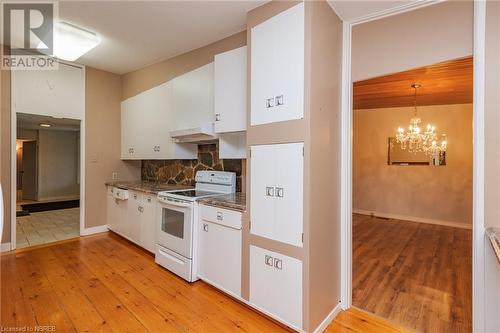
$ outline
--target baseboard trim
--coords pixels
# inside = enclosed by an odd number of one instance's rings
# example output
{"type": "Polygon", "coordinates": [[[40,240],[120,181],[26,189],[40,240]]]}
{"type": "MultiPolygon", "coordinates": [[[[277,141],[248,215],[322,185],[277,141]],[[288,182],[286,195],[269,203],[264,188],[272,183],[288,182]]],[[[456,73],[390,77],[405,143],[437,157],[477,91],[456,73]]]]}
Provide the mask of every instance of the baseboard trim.
{"type": "Polygon", "coordinates": [[[466,229],[472,229],[472,225],[458,222],[438,220],[401,215],[395,214],[376,212],[363,210],[353,209],[353,213],[363,215],[373,216],[377,217],[393,219],[401,220],[413,222],[438,225],[466,229]]]}
{"type": "Polygon", "coordinates": [[[320,333],[324,331],[330,324],[340,312],[342,310],[341,307],[341,303],[338,303],[335,307],[320,324],[313,332],[316,333],[320,333]]]}
{"type": "Polygon", "coordinates": [[[9,242],[7,243],[2,243],[0,246],[0,252],[6,252],[11,251],[11,243],[9,242]]]}
{"type": "Polygon", "coordinates": [[[106,225],[102,225],[100,226],[85,228],[81,231],[80,235],[82,236],[86,236],[99,233],[107,232],[108,230],[108,226],[106,225]]]}

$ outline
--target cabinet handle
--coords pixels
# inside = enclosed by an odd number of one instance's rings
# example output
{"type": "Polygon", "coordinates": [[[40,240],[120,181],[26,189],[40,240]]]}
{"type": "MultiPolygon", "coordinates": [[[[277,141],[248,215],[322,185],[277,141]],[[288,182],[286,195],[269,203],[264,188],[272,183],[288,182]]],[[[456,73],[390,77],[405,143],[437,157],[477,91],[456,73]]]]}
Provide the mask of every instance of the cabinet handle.
{"type": "Polygon", "coordinates": [[[137,194],[135,194],[133,195],[134,199],[137,199],[137,194]]]}
{"type": "Polygon", "coordinates": [[[217,219],[218,221],[222,221],[223,219],[223,213],[219,211],[217,213],[217,219]]]}
{"type": "Polygon", "coordinates": [[[204,232],[208,232],[208,224],[203,224],[203,230],[204,232]]]}
{"type": "Polygon", "coordinates": [[[266,187],[266,196],[274,196],[274,187],[266,187]]]}
{"type": "Polygon", "coordinates": [[[134,154],[134,148],[129,148],[129,154],[134,154]]]}
{"type": "Polygon", "coordinates": [[[147,200],[148,203],[151,203],[152,200],[151,197],[148,197],[147,200]]]}
{"type": "Polygon", "coordinates": [[[142,213],[144,210],[145,209],[141,206],[139,206],[138,209],[138,211],[142,213]]]}
{"type": "Polygon", "coordinates": [[[284,195],[284,188],[280,188],[276,187],[276,197],[278,197],[282,198],[284,195]]]}
{"type": "Polygon", "coordinates": [[[265,263],[268,267],[269,266],[273,267],[273,259],[275,259],[271,256],[267,255],[265,255],[265,263]]]}
{"type": "Polygon", "coordinates": [[[274,262],[274,267],[277,269],[282,270],[282,260],[280,259],[276,259],[275,257],[274,262]]]}
{"type": "Polygon", "coordinates": [[[274,107],[274,103],[275,99],[273,98],[270,98],[266,99],[266,108],[270,108],[274,107]]]}
{"type": "Polygon", "coordinates": [[[220,113],[216,113],[218,114],[215,114],[215,121],[220,121],[220,113]]]}
{"type": "Polygon", "coordinates": [[[278,95],[280,96],[276,96],[275,99],[275,104],[276,106],[283,105],[284,103],[283,99],[283,95],[278,95]]]}

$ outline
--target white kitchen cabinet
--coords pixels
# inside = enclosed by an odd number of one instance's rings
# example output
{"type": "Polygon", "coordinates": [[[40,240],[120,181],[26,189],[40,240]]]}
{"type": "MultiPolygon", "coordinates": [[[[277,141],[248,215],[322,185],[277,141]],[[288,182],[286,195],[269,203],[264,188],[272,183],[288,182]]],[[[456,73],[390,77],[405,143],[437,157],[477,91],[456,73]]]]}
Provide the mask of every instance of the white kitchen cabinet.
{"type": "Polygon", "coordinates": [[[249,301],[253,306],[274,318],[287,324],[298,331],[302,331],[302,302],[303,298],[302,287],[302,263],[300,260],[258,247],[250,245],[250,288],[249,301]]]}
{"type": "Polygon", "coordinates": [[[15,112],[56,117],[58,118],[83,119],[85,111],[85,69],[76,66],[59,63],[57,70],[15,70],[11,71],[11,83],[12,105],[15,112]]]}
{"type": "Polygon", "coordinates": [[[155,239],[156,207],[157,201],[155,195],[136,191],[129,191],[116,188],[108,185],[107,206],[107,224],[109,229],[153,253],[155,250],[155,239]]]}
{"type": "MultiPolygon", "coordinates": [[[[121,107],[121,159],[195,159],[197,156],[197,145],[193,144],[178,143],[174,143],[169,134],[170,130],[177,129],[179,116],[174,108],[173,94],[173,82],[169,81],[130,98],[122,102],[121,107]]],[[[197,117],[195,113],[190,113],[192,121],[197,117]]]]}
{"type": "Polygon", "coordinates": [[[120,192],[125,191],[111,186],[108,187],[107,208],[107,222],[108,228],[117,233],[122,234],[126,229],[127,218],[128,210],[128,199],[120,199],[116,198],[121,196],[115,192],[120,192]]]}
{"type": "Polygon", "coordinates": [[[304,114],[304,3],[300,3],[252,28],[251,33],[251,126],[297,119],[302,119],[304,114]]]}
{"type": "Polygon", "coordinates": [[[201,215],[199,229],[199,277],[207,282],[224,291],[237,297],[241,297],[241,248],[242,244],[241,217],[241,213],[234,211],[209,206],[201,205],[201,215]]]}
{"type": "Polygon", "coordinates": [[[215,55],[214,60],[214,121],[215,133],[222,133],[242,131],[246,131],[247,85],[247,47],[245,46],[239,48],[215,55]]]}
{"type": "Polygon", "coordinates": [[[140,243],[139,241],[140,246],[153,253],[155,252],[155,237],[156,209],[156,205],[157,201],[155,195],[148,193],[143,195],[142,209],[140,209],[141,217],[140,243]]]}
{"type": "Polygon", "coordinates": [[[296,246],[302,247],[303,219],[303,188],[304,158],[303,154],[304,143],[294,143],[267,145],[257,145],[251,146],[251,202],[250,206],[251,214],[251,233],[260,236],[296,246]]]}
{"type": "Polygon", "coordinates": [[[219,159],[246,159],[246,132],[233,132],[231,133],[227,133],[219,134],[219,159]]]}
{"type": "Polygon", "coordinates": [[[168,126],[167,135],[170,130],[181,130],[199,127],[200,125],[213,123],[214,97],[214,70],[213,62],[203,66],[175,78],[171,81],[172,87],[172,116],[173,126],[168,126]]]}

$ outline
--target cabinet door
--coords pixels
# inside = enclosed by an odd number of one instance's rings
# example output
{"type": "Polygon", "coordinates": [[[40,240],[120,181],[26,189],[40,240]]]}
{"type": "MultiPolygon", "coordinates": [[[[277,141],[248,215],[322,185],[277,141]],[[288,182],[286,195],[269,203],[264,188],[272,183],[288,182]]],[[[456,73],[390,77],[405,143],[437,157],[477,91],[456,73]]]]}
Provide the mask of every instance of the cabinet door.
{"type": "Polygon", "coordinates": [[[252,28],[251,37],[251,125],[256,125],[298,119],[303,118],[304,110],[304,3],[300,3],[287,10],[252,28]]]}
{"type": "Polygon", "coordinates": [[[300,260],[254,246],[250,246],[250,297],[249,301],[257,308],[297,330],[301,331],[302,327],[302,263],[300,260]]]}
{"type": "Polygon", "coordinates": [[[214,56],[214,92],[215,132],[219,133],[241,131],[246,131],[247,73],[247,47],[245,46],[220,54],[214,56]]]}
{"type": "Polygon", "coordinates": [[[140,242],[141,223],[142,217],[142,194],[138,192],[130,192],[129,194],[127,215],[126,222],[123,232],[123,235],[131,240],[137,244],[141,243],[140,242]]]}
{"type": "Polygon", "coordinates": [[[142,121],[141,111],[144,100],[143,96],[138,95],[123,101],[121,105],[121,159],[141,159],[141,146],[139,141],[141,137],[140,135],[141,129],[140,125],[142,121]]]}
{"type": "Polygon", "coordinates": [[[250,205],[251,213],[251,233],[257,235],[296,246],[302,246],[303,216],[303,143],[288,143],[290,144],[261,145],[251,146],[251,201],[250,205]]]}
{"type": "Polygon", "coordinates": [[[153,253],[155,252],[155,242],[156,244],[155,235],[156,211],[156,199],[153,195],[149,194],[144,194],[143,199],[141,217],[140,245],[147,250],[153,253]]]}
{"type": "Polygon", "coordinates": [[[116,204],[115,199],[113,196],[114,187],[109,186],[111,187],[108,187],[107,202],[107,222],[108,228],[116,232],[119,220],[118,217],[118,212],[119,208],[117,202],[116,204]]]}
{"type": "Polygon", "coordinates": [[[236,229],[211,222],[201,219],[199,238],[199,254],[199,276],[209,283],[227,292],[236,296],[241,297],[241,230],[236,229]]]}
{"type": "Polygon", "coordinates": [[[251,219],[251,233],[257,235],[268,238],[275,238],[275,199],[274,195],[275,181],[274,177],[275,163],[274,157],[275,145],[258,145],[256,146],[251,146],[251,158],[250,162],[251,184],[251,199],[250,203],[251,219]]]}

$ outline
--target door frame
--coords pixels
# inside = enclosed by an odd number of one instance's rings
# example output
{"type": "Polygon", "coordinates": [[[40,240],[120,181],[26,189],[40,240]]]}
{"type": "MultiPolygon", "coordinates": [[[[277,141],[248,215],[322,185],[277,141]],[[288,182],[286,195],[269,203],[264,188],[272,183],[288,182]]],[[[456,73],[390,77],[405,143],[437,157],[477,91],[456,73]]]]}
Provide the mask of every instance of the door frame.
{"type": "MultiPolygon", "coordinates": [[[[82,69],[83,91],[84,99],[82,107],[80,123],[80,179],[80,198],[79,235],[81,236],[87,234],[85,227],[85,164],[86,160],[85,147],[85,108],[86,66],[59,60],[56,61],[74,67],[82,69]]],[[[11,152],[10,156],[11,160],[11,214],[10,218],[11,230],[10,251],[15,250],[17,246],[16,233],[16,206],[17,202],[16,189],[17,174],[16,169],[16,149],[17,127],[17,113],[15,110],[14,103],[11,97],[11,152]]]]}
{"type": "MultiPolygon", "coordinates": [[[[472,321],[473,331],[478,332],[484,331],[485,290],[484,275],[485,264],[484,259],[485,242],[484,235],[485,230],[484,223],[484,108],[485,62],[485,41],[486,1],[474,0],[474,44],[473,48],[474,64],[474,70],[473,131],[473,223],[472,286],[472,321]]],[[[352,113],[351,54],[352,28],[356,25],[403,13],[439,3],[439,0],[421,0],[348,21],[343,21],[342,72],[341,92],[342,96],[341,113],[341,208],[340,212],[341,226],[341,308],[346,309],[352,306],[352,134],[353,128],[352,113]]]]}

